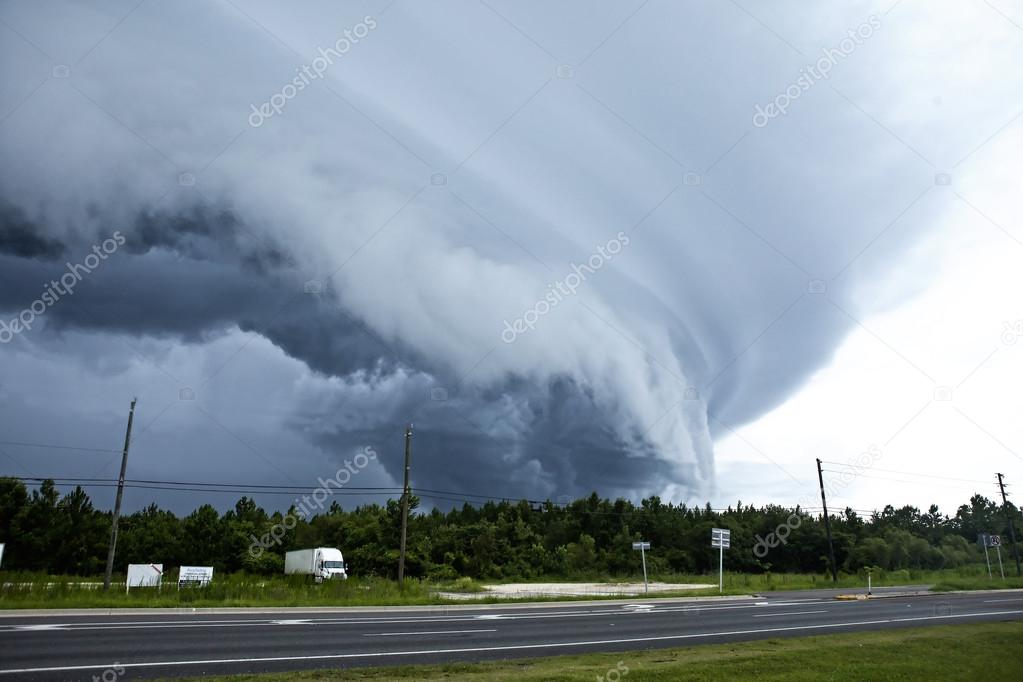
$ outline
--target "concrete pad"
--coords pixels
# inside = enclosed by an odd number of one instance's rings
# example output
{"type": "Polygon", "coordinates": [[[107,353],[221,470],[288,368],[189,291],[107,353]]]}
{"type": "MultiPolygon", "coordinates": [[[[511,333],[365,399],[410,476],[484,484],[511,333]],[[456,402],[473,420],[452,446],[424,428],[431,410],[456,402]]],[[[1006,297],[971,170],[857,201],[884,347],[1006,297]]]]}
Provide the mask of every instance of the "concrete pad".
{"type": "MultiPolygon", "coordinates": [[[[637,596],[645,594],[644,583],[573,583],[515,583],[484,585],[484,592],[475,593],[475,597],[503,597],[507,598],[573,596],[637,596]]],[[[657,593],[707,589],[716,587],[716,584],[693,584],[650,582],[649,593],[657,593]]]]}

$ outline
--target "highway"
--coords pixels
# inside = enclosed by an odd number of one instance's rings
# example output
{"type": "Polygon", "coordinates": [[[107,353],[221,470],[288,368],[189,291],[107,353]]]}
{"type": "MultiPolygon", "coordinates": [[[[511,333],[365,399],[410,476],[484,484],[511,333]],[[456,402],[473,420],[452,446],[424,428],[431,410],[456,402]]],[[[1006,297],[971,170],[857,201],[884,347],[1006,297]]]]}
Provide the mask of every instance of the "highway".
{"type": "Polygon", "coordinates": [[[4,679],[47,680],[136,679],[483,660],[642,649],[945,624],[1023,619],[1023,591],[936,595],[892,596],[862,601],[837,601],[832,597],[839,592],[818,590],[709,600],[653,599],[531,605],[463,605],[444,607],[246,609],[187,612],[150,610],[125,613],[94,611],[87,614],[0,612],[0,682],[4,679]]]}

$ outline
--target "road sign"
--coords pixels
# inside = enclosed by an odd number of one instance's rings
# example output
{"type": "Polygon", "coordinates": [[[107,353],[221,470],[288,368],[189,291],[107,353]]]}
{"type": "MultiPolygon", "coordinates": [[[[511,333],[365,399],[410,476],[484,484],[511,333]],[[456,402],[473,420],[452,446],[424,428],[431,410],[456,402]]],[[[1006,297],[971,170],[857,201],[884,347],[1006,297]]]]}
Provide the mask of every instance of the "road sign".
{"type": "Polygon", "coordinates": [[[724,549],[730,548],[730,530],[717,528],[712,528],[712,548],[719,548],[719,592],[723,592],[723,555],[724,549]]]}
{"type": "Polygon", "coordinates": [[[988,546],[993,547],[1000,547],[1001,543],[1000,536],[998,535],[989,535],[988,538],[988,546]]]}
{"type": "Polygon", "coordinates": [[[632,543],[632,549],[641,551],[642,562],[644,578],[644,592],[648,594],[648,586],[647,573],[645,559],[645,551],[650,549],[651,546],[649,542],[640,541],[632,543]]]}

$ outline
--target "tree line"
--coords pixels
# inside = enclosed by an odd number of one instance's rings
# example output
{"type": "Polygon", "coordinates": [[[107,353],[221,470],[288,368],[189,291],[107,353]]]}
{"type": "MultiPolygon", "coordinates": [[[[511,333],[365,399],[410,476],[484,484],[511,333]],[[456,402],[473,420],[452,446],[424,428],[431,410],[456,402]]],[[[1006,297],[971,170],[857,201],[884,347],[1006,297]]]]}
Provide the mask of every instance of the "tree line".
{"type": "MultiPolygon", "coordinates": [[[[601,499],[596,493],[565,505],[499,502],[414,513],[410,519],[405,575],[432,580],[574,578],[634,575],[640,563],[630,544],[641,539],[653,543],[647,565],[654,574],[715,572],[718,552],[709,546],[712,527],[731,529],[731,547],[726,556],[727,570],[745,572],[826,572],[827,540],[822,516],[774,505],[757,508],[740,503],[723,511],[662,502],[657,496],[639,501],[601,499]]],[[[223,514],[207,503],[182,518],[154,504],[120,519],[116,569],[121,572],[128,563],[160,562],[167,566],[211,565],[219,572],[283,573],[283,553],[295,549],[323,546],[340,547],[354,575],[396,576],[401,510],[398,500],[343,509],[336,501],[324,512],[304,519],[294,507],[286,513],[269,513],[245,496],[223,514]]],[[[1005,512],[994,502],[977,493],[950,517],[933,505],[925,512],[911,506],[887,507],[865,518],[849,508],[831,515],[836,561],[842,571],[853,572],[870,565],[890,570],[951,568],[984,561],[975,539],[980,532],[1009,536],[1005,512]]],[[[98,576],[105,568],[112,512],[97,509],[80,486],[62,496],[50,479],[31,491],[18,479],[0,477],[0,542],[5,542],[4,570],[40,571],[58,575],[98,576]]],[[[1009,503],[1009,512],[1021,521],[1019,511],[1009,503]]],[[[420,501],[413,495],[410,506],[416,511],[420,501]]]]}

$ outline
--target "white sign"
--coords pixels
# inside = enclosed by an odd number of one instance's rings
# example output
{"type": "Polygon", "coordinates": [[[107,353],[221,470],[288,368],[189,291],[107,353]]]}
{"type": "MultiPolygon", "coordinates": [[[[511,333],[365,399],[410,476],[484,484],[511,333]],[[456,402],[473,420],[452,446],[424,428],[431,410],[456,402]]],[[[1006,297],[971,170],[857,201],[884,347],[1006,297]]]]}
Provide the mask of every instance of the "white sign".
{"type": "Polygon", "coordinates": [[[1000,535],[989,535],[988,538],[988,546],[993,547],[1000,547],[1001,543],[1000,535]]]}
{"type": "Polygon", "coordinates": [[[2,566],[3,555],[5,546],[5,543],[0,543],[0,566],[2,566]]]}
{"type": "Polygon", "coordinates": [[[724,549],[730,548],[730,530],[717,528],[712,528],[712,548],[719,548],[719,592],[723,592],[723,553],[724,549]]]}
{"type": "Polygon", "coordinates": [[[644,579],[644,592],[648,594],[648,582],[646,565],[645,560],[645,551],[651,549],[651,544],[648,542],[641,541],[632,543],[632,549],[641,551],[641,555],[644,579]]]}
{"type": "Polygon", "coordinates": [[[190,585],[207,586],[212,582],[214,567],[185,566],[181,566],[179,571],[178,586],[190,585]]]}
{"type": "Polygon", "coordinates": [[[129,564],[128,569],[126,585],[126,589],[133,587],[158,587],[162,586],[163,564],[129,564]]]}

